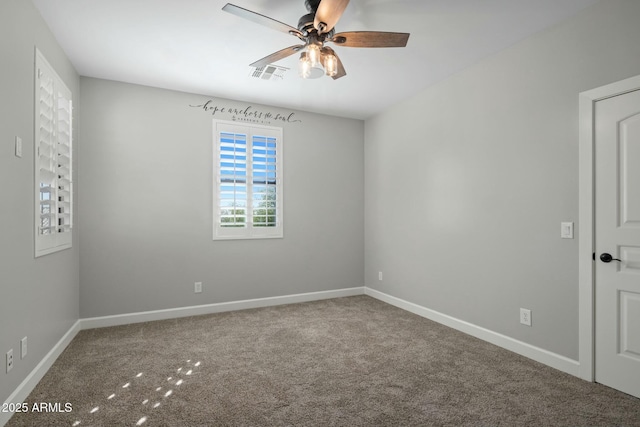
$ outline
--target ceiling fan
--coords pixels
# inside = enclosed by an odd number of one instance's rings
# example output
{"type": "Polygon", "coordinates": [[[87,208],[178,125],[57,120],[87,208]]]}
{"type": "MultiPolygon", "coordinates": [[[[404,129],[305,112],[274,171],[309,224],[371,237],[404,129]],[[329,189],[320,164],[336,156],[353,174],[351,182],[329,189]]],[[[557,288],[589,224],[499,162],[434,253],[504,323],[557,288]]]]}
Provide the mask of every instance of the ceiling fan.
{"type": "Polygon", "coordinates": [[[291,46],[271,54],[249,65],[257,68],[265,66],[300,52],[299,70],[302,78],[318,78],[326,74],[335,80],[347,75],[342,63],[333,49],[324,44],[330,42],[337,46],[371,48],[396,47],[406,47],[410,33],[367,31],[355,31],[335,33],[335,26],[349,3],[349,0],[305,0],[305,5],[309,13],[302,16],[299,20],[297,29],[291,26],[263,15],[229,3],[224,6],[222,10],[251,21],[294,36],[304,43],[291,46]]]}

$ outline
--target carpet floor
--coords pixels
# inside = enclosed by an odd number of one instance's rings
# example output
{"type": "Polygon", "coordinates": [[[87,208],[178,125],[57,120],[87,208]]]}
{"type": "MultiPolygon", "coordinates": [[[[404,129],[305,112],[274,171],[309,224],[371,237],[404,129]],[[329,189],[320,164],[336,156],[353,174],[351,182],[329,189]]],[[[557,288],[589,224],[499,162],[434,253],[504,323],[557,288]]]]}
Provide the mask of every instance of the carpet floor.
{"type": "Polygon", "coordinates": [[[366,296],[336,299],[81,331],[27,398],[28,412],[15,414],[6,426],[419,426],[640,426],[640,400],[599,384],[590,383],[366,296]]]}

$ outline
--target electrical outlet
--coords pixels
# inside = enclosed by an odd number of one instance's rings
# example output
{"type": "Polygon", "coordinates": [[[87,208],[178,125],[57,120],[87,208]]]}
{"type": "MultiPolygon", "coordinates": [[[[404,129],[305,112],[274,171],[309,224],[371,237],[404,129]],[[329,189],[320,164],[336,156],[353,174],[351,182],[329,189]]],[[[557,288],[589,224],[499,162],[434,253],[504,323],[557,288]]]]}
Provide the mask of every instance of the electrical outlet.
{"type": "Polygon", "coordinates": [[[202,291],[202,282],[195,282],[194,285],[194,293],[201,293],[202,291]]]}
{"type": "Polygon", "coordinates": [[[383,280],[383,273],[380,271],[378,274],[378,280],[381,281],[383,280]]]}
{"type": "Polygon", "coordinates": [[[12,370],[13,366],[13,349],[10,349],[6,354],[6,373],[7,373],[12,370]]]}
{"type": "Polygon", "coordinates": [[[26,357],[27,353],[27,337],[25,336],[21,341],[21,359],[23,359],[26,357]]]}
{"type": "Polygon", "coordinates": [[[520,323],[524,325],[530,326],[532,325],[531,314],[531,310],[523,308],[520,308],[520,323]]]}

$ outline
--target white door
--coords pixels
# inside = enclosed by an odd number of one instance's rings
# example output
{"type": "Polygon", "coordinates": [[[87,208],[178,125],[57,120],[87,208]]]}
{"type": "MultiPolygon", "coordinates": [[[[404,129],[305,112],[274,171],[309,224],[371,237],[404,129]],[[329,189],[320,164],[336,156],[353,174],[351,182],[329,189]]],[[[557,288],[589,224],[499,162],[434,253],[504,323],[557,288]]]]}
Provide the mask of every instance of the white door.
{"type": "Polygon", "coordinates": [[[595,284],[595,330],[595,381],[640,398],[640,91],[635,91],[596,102],[595,109],[595,284]]]}

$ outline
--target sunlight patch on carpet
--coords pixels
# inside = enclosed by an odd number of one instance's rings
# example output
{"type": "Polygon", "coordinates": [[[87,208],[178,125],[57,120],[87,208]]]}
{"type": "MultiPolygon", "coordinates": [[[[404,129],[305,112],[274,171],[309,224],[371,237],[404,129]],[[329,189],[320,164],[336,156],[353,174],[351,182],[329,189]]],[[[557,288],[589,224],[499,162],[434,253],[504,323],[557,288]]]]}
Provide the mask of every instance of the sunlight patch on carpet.
{"type": "MultiPolygon", "coordinates": [[[[178,377],[170,376],[166,378],[168,382],[178,387],[186,383],[185,379],[179,376],[189,376],[194,373],[193,369],[201,366],[201,362],[199,361],[194,364],[190,359],[186,361],[187,366],[179,366],[176,370],[178,377]]],[[[120,389],[125,389],[120,396],[121,400],[127,398],[126,392],[132,393],[136,387],[140,387],[140,385],[136,385],[135,379],[141,378],[144,374],[143,372],[138,372],[132,380],[123,384],[120,389]]],[[[166,391],[164,391],[162,386],[153,387],[156,393],[162,392],[163,394],[162,398],[166,399],[174,395],[174,389],[170,388],[166,391]]],[[[146,423],[150,420],[148,415],[142,415],[137,421],[135,425],[140,426],[146,423]]],[[[105,398],[109,401],[117,400],[118,394],[116,393],[112,393],[105,398]]],[[[102,407],[98,405],[89,410],[89,414],[97,413],[102,407]]],[[[155,409],[161,407],[161,402],[157,400],[158,396],[153,400],[156,400],[151,409],[155,409]]],[[[84,420],[78,418],[72,425],[72,427],[76,427],[82,424],[84,420]]],[[[142,401],[142,405],[148,405],[150,402],[150,398],[146,398],[142,401]]]]}

